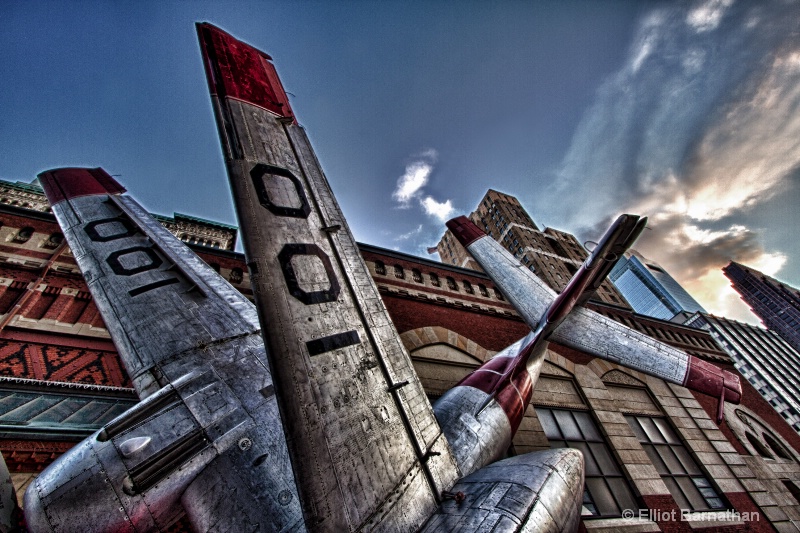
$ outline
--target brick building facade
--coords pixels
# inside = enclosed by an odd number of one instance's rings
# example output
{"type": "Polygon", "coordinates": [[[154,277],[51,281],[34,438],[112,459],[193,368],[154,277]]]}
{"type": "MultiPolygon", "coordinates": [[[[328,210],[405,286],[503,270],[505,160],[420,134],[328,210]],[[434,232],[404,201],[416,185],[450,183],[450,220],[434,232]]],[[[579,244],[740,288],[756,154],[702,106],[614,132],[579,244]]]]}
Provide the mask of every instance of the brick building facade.
{"type": "MultiPolygon", "coordinates": [[[[582,448],[587,458],[587,493],[582,528],[588,531],[687,531],[711,525],[721,531],[795,530],[792,520],[800,520],[800,505],[794,496],[800,483],[800,437],[746,381],[742,406],[726,405],[726,420],[719,427],[714,421],[716,400],[564,347],[551,344],[540,380],[510,453],[519,453],[566,445],[582,448]],[[634,518],[623,518],[624,509],[635,509],[634,518]],[[695,510],[681,521],[680,508],[695,510]],[[699,512],[717,508],[711,515],[699,512]]],[[[59,455],[137,401],[132,388],[72,256],[59,239],[60,231],[51,213],[0,204],[0,446],[20,494],[33,477],[59,455]]],[[[361,244],[362,254],[426,390],[433,400],[483,361],[527,332],[525,325],[484,273],[361,244]]],[[[627,306],[601,301],[590,304],[596,311],[733,371],[732,361],[707,332],[634,314],[627,306]]],[[[190,248],[245,294],[251,296],[243,255],[228,250],[190,243],[190,248]]]]}

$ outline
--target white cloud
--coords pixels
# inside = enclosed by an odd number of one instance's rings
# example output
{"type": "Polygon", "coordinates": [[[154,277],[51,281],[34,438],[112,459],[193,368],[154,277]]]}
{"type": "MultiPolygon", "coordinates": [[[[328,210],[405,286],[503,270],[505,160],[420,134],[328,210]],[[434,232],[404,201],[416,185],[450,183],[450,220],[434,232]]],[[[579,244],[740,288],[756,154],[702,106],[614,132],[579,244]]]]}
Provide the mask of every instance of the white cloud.
{"type": "Polygon", "coordinates": [[[407,240],[413,237],[422,233],[423,229],[423,224],[421,224],[416,228],[406,233],[400,235],[395,238],[396,241],[400,241],[407,240]]]}
{"type": "MultiPolygon", "coordinates": [[[[767,10],[754,3],[712,0],[693,3],[687,10],[684,4],[663,5],[644,17],[632,41],[625,63],[599,87],[594,102],[582,118],[553,186],[542,196],[538,209],[562,228],[589,228],[621,211],[650,216],[649,229],[635,246],[646,256],[662,264],[710,313],[756,322],[721,270],[731,259],[774,276],[789,260],[783,249],[765,249],[762,229],[748,226],[748,221],[765,219],[755,211],[777,196],[795,190],[800,167],[800,48],[792,35],[798,19],[796,6],[779,2],[767,10]],[[760,31],[747,30],[756,22],[760,31]]],[[[795,217],[786,220],[787,228],[796,223],[795,217]]]]}
{"type": "Polygon", "coordinates": [[[686,20],[687,24],[693,28],[699,33],[710,31],[716,29],[719,25],[727,9],[733,4],[733,0],[707,0],[697,7],[689,11],[686,20]]]}
{"type": "Polygon", "coordinates": [[[419,202],[427,215],[432,216],[443,222],[449,219],[455,211],[450,200],[449,199],[443,202],[438,202],[430,196],[427,196],[419,202]]]}
{"type": "Polygon", "coordinates": [[[433,168],[430,164],[422,162],[415,162],[410,164],[406,167],[405,172],[398,180],[397,187],[391,196],[404,207],[410,207],[409,203],[427,183],[433,168]]]}
{"type": "Polygon", "coordinates": [[[406,166],[404,174],[398,179],[396,188],[392,194],[392,198],[399,203],[401,208],[409,208],[411,200],[421,194],[421,190],[428,182],[438,156],[438,153],[433,149],[426,149],[416,156],[415,160],[410,163],[406,166]]]}

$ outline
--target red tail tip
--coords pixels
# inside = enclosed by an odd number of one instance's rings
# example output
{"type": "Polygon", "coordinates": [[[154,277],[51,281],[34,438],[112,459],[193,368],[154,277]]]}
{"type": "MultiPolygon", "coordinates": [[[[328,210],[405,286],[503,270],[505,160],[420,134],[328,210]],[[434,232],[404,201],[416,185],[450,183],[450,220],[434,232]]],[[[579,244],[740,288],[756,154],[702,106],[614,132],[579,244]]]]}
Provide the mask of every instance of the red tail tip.
{"type": "Polygon", "coordinates": [[[723,410],[725,400],[734,404],[739,404],[742,397],[742,388],[739,376],[700,359],[690,355],[686,376],[684,380],[684,386],[693,390],[719,398],[720,403],[718,407],[717,418],[719,424],[722,420],[723,410]]]}
{"type": "Polygon", "coordinates": [[[459,216],[447,222],[446,225],[454,235],[456,238],[465,248],[480,238],[484,237],[487,235],[481,230],[471,221],[466,216],[459,216]]]}
{"type": "Polygon", "coordinates": [[[120,194],[127,191],[119,183],[101,168],[90,169],[86,168],[62,168],[45,171],[38,175],[40,183],[51,205],[77,197],[102,194],[120,194]]]}

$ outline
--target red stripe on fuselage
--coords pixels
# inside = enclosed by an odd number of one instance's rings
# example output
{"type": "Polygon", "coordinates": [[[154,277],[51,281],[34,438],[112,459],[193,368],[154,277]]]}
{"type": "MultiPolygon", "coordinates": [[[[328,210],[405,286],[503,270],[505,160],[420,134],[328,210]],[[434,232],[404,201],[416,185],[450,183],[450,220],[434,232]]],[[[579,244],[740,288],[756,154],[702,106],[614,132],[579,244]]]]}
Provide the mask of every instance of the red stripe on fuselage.
{"type": "Polygon", "coordinates": [[[516,433],[532,395],[533,385],[531,378],[523,362],[527,362],[527,356],[535,343],[530,343],[522,349],[516,357],[498,357],[490,360],[463,379],[457,386],[469,386],[490,394],[496,391],[495,400],[505,413],[511,426],[512,436],[516,433]]]}
{"type": "Polygon", "coordinates": [[[83,196],[103,194],[122,194],[127,190],[101,168],[90,169],[86,168],[62,168],[41,172],[38,177],[41,185],[50,203],[54,205],[61,201],[83,196]]]}

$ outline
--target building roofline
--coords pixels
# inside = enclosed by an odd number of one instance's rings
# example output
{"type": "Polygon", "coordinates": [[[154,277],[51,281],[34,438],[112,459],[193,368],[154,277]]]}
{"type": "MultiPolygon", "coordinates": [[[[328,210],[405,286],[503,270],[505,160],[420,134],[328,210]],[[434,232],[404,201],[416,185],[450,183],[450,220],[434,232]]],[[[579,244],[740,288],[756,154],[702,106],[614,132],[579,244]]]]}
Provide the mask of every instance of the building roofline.
{"type": "Polygon", "coordinates": [[[38,181],[34,179],[34,182],[28,183],[23,182],[19,181],[13,182],[6,180],[0,180],[0,185],[25,191],[41,194],[43,197],[44,195],[43,189],[38,185],[38,181]]]}
{"type": "Polygon", "coordinates": [[[400,260],[419,263],[434,268],[451,271],[456,273],[478,277],[483,279],[490,280],[489,276],[482,272],[437,261],[414,255],[383,248],[365,243],[358,242],[357,245],[362,252],[370,252],[380,254],[400,260]]]}
{"type": "Polygon", "coordinates": [[[6,204],[0,204],[0,213],[32,218],[44,221],[56,222],[55,215],[51,212],[40,211],[35,209],[19,207],[6,204]]]}

